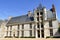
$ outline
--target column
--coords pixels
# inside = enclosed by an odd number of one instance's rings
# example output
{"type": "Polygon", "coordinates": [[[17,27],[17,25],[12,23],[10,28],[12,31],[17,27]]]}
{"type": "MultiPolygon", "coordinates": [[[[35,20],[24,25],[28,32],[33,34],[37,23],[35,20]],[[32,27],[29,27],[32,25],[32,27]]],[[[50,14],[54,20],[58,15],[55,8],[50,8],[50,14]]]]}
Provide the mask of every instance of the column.
{"type": "Polygon", "coordinates": [[[39,23],[40,27],[40,39],[41,37],[41,23],[39,23]]]}
{"type": "Polygon", "coordinates": [[[12,26],[10,26],[10,36],[12,36],[12,26]]]}
{"type": "Polygon", "coordinates": [[[8,28],[8,37],[10,37],[10,25],[8,28]]]}
{"type": "Polygon", "coordinates": [[[37,33],[38,35],[37,30],[37,24],[36,22],[35,27],[36,31],[35,29],[36,33],[36,38],[38,38],[38,37],[37,33]]]}
{"type": "Polygon", "coordinates": [[[32,22],[32,36],[34,36],[34,24],[32,22]]]}
{"type": "Polygon", "coordinates": [[[34,38],[36,35],[36,28],[34,23],[34,38]]]}
{"type": "Polygon", "coordinates": [[[24,37],[24,24],[22,24],[22,37],[24,37]]]}
{"type": "Polygon", "coordinates": [[[7,31],[6,36],[8,36],[8,25],[7,27],[7,31]]]}
{"type": "Polygon", "coordinates": [[[19,26],[18,24],[18,28],[17,33],[18,31],[17,35],[19,38],[19,26]]]}

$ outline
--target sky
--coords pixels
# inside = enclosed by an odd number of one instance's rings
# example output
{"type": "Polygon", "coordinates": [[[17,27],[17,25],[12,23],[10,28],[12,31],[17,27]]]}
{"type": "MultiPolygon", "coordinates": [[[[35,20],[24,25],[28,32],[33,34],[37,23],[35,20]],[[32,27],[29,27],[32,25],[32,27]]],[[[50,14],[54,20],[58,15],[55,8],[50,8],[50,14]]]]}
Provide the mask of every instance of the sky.
{"type": "Polygon", "coordinates": [[[60,0],[0,0],[0,19],[5,20],[3,19],[7,19],[11,16],[14,17],[24,15],[28,13],[28,11],[34,11],[32,10],[38,7],[40,3],[47,8],[48,11],[51,7],[52,9],[52,4],[54,4],[56,9],[57,17],[58,20],[60,20],[60,0]]]}

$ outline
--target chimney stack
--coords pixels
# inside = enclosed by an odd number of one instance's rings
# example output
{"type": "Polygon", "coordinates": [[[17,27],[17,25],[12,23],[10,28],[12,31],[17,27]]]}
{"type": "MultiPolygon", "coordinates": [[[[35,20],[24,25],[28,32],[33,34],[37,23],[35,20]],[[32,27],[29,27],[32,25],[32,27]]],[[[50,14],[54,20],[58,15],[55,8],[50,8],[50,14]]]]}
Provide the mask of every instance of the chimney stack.
{"type": "Polygon", "coordinates": [[[55,7],[53,3],[52,6],[52,12],[55,12],[55,7]]]}
{"type": "Polygon", "coordinates": [[[28,11],[28,17],[31,17],[32,12],[30,11],[28,11]]]}

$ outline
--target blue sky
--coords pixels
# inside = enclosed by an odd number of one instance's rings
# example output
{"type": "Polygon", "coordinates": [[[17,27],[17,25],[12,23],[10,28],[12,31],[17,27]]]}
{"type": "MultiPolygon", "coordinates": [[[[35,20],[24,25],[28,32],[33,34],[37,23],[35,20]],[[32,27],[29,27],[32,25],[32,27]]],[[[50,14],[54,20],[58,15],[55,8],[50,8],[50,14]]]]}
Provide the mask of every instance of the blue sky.
{"type": "Polygon", "coordinates": [[[30,11],[28,10],[33,11],[33,9],[37,7],[40,3],[48,9],[49,9],[53,6],[51,5],[54,4],[56,9],[57,17],[58,15],[58,20],[60,20],[60,0],[0,0],[0,19],[8,19],[9,16],[16,17],[14,16],[19,16],[27,14],[28,11],[30,11]]]}

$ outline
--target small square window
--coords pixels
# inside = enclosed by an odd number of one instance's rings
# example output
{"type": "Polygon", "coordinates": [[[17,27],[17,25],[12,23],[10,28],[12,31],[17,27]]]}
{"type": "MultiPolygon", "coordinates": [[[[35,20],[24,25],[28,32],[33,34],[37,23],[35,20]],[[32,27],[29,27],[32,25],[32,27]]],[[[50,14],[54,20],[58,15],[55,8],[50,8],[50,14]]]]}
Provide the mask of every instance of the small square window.
{"type": "Polygon", "coordinates": [[[50,20],[49,23],[49,27],[52,27],[52,20],[50,20]]]}
{"type": "Polygon", "coordinates": [[[43,15],[43,12],[40,12],[40,15],[43,15]]]}

